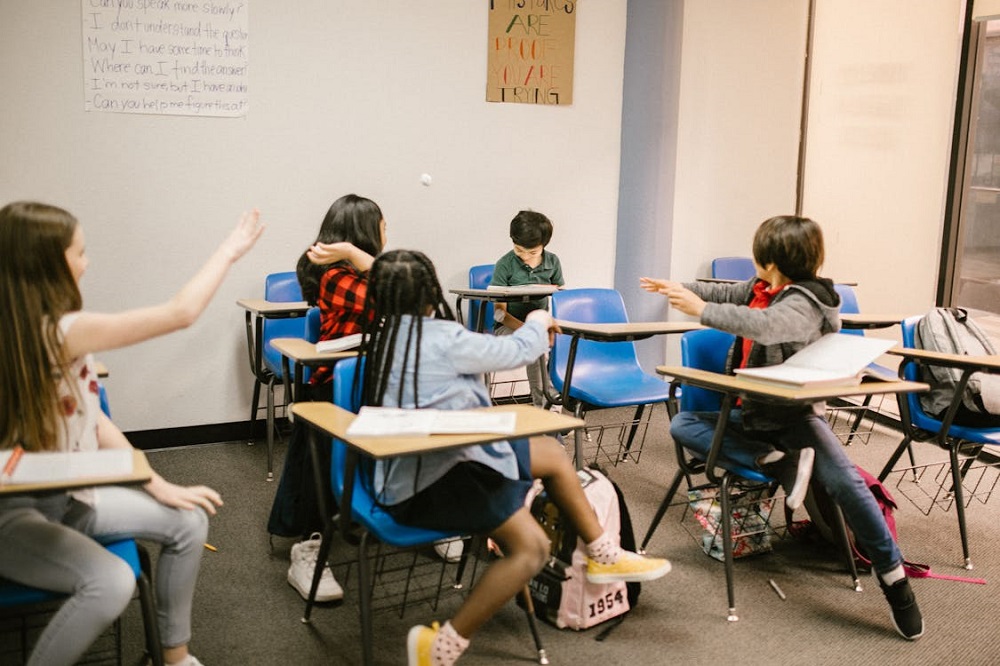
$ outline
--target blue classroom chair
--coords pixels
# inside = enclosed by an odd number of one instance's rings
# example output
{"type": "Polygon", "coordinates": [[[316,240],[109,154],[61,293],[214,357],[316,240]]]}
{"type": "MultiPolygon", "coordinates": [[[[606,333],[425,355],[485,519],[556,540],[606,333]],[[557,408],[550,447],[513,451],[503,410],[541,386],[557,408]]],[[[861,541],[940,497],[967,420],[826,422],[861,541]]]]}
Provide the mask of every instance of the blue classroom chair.
{"type": "MultiPolygon", "coordinates": [[[[673,500],[683,480],[687,480],[688,490],[716,490],[716,500],[719,504],[719,528],[723,544],[723,557],[726,579],[729,622],[738,620],[735,607],[733,549],[734,533],[733,502],[743,493],[769,494],[778,481],[755,467],[748,467],[727,457],[721,449],[690,451],[674,441],[676,457],[679,467],[642,541],[640,549],[644,550],[673,500]],[[705,483],[696,483],[695,479],[705,477],[705,483]]],[[[682,365],[718,373],[724,373],[728,351],[735,339],[735,335],[714,329],[703,329],[682,334],[681,351],[682,365]]],[[[686,385],[678,401],[681,411],[719,411],[722,405],[722,394],[704,388],[686,385]]],[[[834,505],[832,526],[848,565],[854,589],[861,590],[853,555],[849,544],[844,518],[838,506],[834,505]]],[[[675,380],[670,386],[673,392],[680,386],[675,380]]],[[[738,523],[734,526],[742,533],[742,525],[738,523]]]]}
{"type": "MultiPolygon", "coordinates": [[[[372,492],[371,483],[363,470],[367,465],[360,463],[354,471],[351,501],[351,517],[362,529],[357,545],[359,609],[362,637],[363,664],[373,664],[372,592],[375,583],[368,548],[372,540],[398,548],[414,548],[431,545],[438,541],[466,537],[460,533],[427,529],[400,524],[378,505],[372,492]]],[[[359,397],[354,389],[354,374],[358,358],[341,360],[333,369],[333,403],[345,409],[358,412],[359,397]]],[[[339,440],[333,438],[330,472],[334,496],[342,510],[349,448],[339,440]]],[[[327,562],[335,523],[331,520],[325,529],[303,621],[308,623],[323,565],[327,562]]],[[[548,662],[528,603],[526,612],[541,664],[548,662]]]]}
{"type": "MultiPolygon", "coordinates": [[[[484,308],[483,315],[483,332],[492,332],[494,321],[494,303],[469,300],[469,314],[466,325],[469,330],[476,330],[479,319],[480,308],[484,308]]],[[[490,285],[494,270],[494,264],[472,266],[469,270],[469,288],[476,289],[485,289],[490,285]]]]}
{"type": "Polygon", "coordinates": [[[744,281],[756,276],[756,271],[751,258],[734,256],[735,257],[721,257],[715,258],[712,262],[712,278],[744,281]]]}
{"type": "MultiPolygon", "coordinates": [[[[912,450],[912,441],[932,442],[949,453],[948,464],[951,476],[942,479],[935,504],[943,491],[945,496],[941,503],[946,510],[952,499],[955,504],[965,568],[972,569],[965,512],[966,506],[977,494],[978,487],[966,489],[964,483],[967,474],[975,463],[984,445],[1000,446],[1000,427],[972,427],[945,423],[924,411],[917,392],[902,395],[898,400],[904,433],[903,439],[878,475],[879,481],[884,481],[892,471],[904,451],[908,451],[915,482],[918,473],[912,450]],[[966,458],[960,458],[959,454],[964,454],[966,458]],[[967,490],[971,496],[966,497],[967,490]]],[[[902,321],[902,340],[904,348],[917,348],[915,337],[916,327],[922,316],[914,316],[902,321]]],[[[919,375],[918,363],[906,358],[900,367],[900,377],[912,381],[927,381],[919,375]]],[[[985,503],[993,489],[989,487],[980,498],[985,503]]],[[[941,463],[931,463],[924,468],[933,468],[941,463]]]]}

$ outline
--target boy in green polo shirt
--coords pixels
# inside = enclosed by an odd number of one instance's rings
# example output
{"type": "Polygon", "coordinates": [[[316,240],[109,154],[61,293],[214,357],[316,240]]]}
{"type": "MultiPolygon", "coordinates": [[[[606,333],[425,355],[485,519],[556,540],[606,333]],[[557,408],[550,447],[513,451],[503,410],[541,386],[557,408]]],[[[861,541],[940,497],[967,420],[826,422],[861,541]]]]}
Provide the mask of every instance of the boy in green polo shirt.
{"type": "MultiPolygon", "coordinates": [[[[491,286],[518,286],[538,284],[564,286],[564,281],[559,257],[545,249],[551,238],[553,229],[551,221],[543,214],[528,210],[522,210],[510,222],[510,237],[513,243],[513,249],[500,258],[495,264],[491,286]]],[[[529,302],[494,303],[494,334],[507,335],[522,326],[528,313],[534,310],[547,308],[547,296],[529,302]]],[[[547,395],[551,392],[546,369],[548,355],[544,355],[526,367],[532,402],[535,406],[544,407],[547,395]]]]}

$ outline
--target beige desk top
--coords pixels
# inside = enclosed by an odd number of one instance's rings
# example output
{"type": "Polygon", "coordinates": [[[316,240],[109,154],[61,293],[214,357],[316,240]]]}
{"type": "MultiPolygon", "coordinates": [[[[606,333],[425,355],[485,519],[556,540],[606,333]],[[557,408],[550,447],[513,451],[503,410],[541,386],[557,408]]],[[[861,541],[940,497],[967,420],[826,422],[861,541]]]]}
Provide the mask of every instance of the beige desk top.
{"type": "Polygon", "coordinates": [[[696,322],[686,321],[639,322],[621,323],[587,323],[562,320],[555,321],[565,334],[576,335],[585,339],[608,341],[622,341],[650,337],[654,335],[683,333],[706,328],[696,322]]]}
{"type": "Polygon", "coordinates": [[[136,485],[148,482],[151,478],[152,472],[147,459],[142,450],[133,449],[133,470],[130,475],[109,477],[94,477],[80,478],[40,483],[7,483],[0,485],[0,497],[36,493],[67,490],[106,485],[136,485]]]}
{"type": "Polygon", "coordinates": [[[303,301],[287,302],[274,302],[261,299],[238,299],[236,304],[247,311],[263,317],[274,316],[287,316],[291,315],[304,314],[310,307],[307,302],[303,301]]]}
{"type": "Polygon", "coordinates": [[[900,324],[908,315],[897,314],[849,313],[841,313],[840,317],[843,328],[850,329],[869,329],[886,328],[900,324]]]}
{"type": "Polygon", "coordinates": [[[526,300],[533,300],[546,298],[561,288],[552,284],[550,288],[543,289],[538,285],[530,288],[520,288],[516,286],[505,287],[501,289],[469,288],[462,288],[450,289],[448,292],[462,298],[494,302],[504,302],[526,300]]]}
{"type": "Polygon", "coordinates": [[[291,407],[295,417],[303,420],[327,434],[342,440],[352,447],[373,458],[384,458],[487,443],[503,439],[521,438],[573,429],[584,425],[583,420],[527,405],[508,405],[487,407],[482,409],[493,412],[515,412],[517,416],[515,434],[503,435],[485,433],[444,435],[375,437],[347,437],[346,430],[357,415],[328,402],[300,402],[291,407]]]}
{"type": "Polygon", "coordinates": [[[911,348],[895,347],[886,353],[913,359],[934,365],[964,369],[970,368],[992,374],[1000,373],[1000,355],[981,355],[975,356],[954,354],[911,348]]]}
{"type": "Polygon", "coordinates": [[[274,338],[270,344],[282,354],[294,362],[308,366],[323,365],[329,362],[357,356],[358,352],[354,350],[335,352],[317,352],[315,344],[300,338],[274,338]]]}
{"type": "Polygon", "coordinates": [[[899,380],[887,381],[870,381],[854,386],[790,387],[771,383],[680,366],[657,366],[657,372],[698,386],[754,399],[768,401],[814,403],[845,396],[896,393],[919,392],[928,390],[929,386],[924,383],[899,380]]]}

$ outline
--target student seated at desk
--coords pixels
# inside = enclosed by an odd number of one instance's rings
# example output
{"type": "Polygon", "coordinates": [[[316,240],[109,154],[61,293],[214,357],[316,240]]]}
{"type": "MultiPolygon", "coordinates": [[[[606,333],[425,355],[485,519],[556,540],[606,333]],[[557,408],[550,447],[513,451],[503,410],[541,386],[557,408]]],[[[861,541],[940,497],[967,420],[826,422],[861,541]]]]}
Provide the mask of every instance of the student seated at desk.
{"type": "MultiPolygon", "coordinates": [[[[752,245],[757,277],[737,283],[690,282],[682,284],[661,279],[640,278],[643,290],[666,295],[672,307],[699,319],[701,324],[737,335],[726,368],[776,365],[821,336],[839,330],[839,298],[830,280],[816,276],[825,258],[821,228],[809,218],[781,216],[768,219],[757,228],[752,245]]],[[[874,497],[823,416],[823,404],[801,407],[777,406],[745,400],[741,409],[733,409],[722,446],[733,459],[774,459],[774,452],[792,453],[811,446],[816,454],[812,475],[841,508],[861,550],[869,554],[875,575],[890,605],[893,624],[902,637],[913,641],[924,633],[924,623],[903,567],[903,558],[874,497]]],[[[671,436],[684,447],[707,452],[713,439],[718,412],[679,412],[671,422],[671,436]]]]}
{"type": "MultiPolygon", "coordinates": [[[[555,254],[545,249],[551,239],[553,228],[551,221],[544,215],[535,211],[525,210],[519,212],[511,221],[509,231],[513,249],[504,255],[496,262],[490,286],[520,286],[538,284],[564,286],[564,281],[560,260],[555,254]]],[[[522,326],[527,315],[532,311],[546,308],[546,297],[530,301],[494,304],[495,334],[508,335],[522,326]]],[[[525,366],[532,402],[537,408],[556,401],[551,394],[547,369],[547,354],[543,355],[525,366]]]]}
{"type": "MultiPolygon", "coordinates": [[[[440,627],[413,626],[408,637],[409,666],[447,666],[455,662],[466,648],[471,635],[505,603],[514,597],[544,565],[549,555],[549,539],[525,506],[525,498],[534,478],[542,478],[547,490],[574,523],[587,546],[589,558],[587,577],[598,582],[653,580],[666,574],[671,567],[667,560],[643,557],[620,549],[617,536],[604,533],[580,486],[575,470],[557,439],[538,436],[527,441],[505,441],[378,461],[371,473],[377,499],[398,522],[426,528],[488,535],[499,543],[506,557],[492,563],[451,620],[440,627]]],[[[491,404],[482,373],[515,368],[540,357],[549,347],[556,327],[549,312],[539,309],[527,315],[524,325],[507,337],[473,333],[455,321],[430,260],[419,252],[399,250],[380,254],[371,268],[367,306],[364,374],[361,380],[362,404],[409,408],[468,409],[491,404]]]]}
{"type": "MultiPolygon", "coordinates": [[[[129,346],[191,325],[200,316],[231,266],[252,247],[261,234],[257,212],[247,213],[194,277],[168,302],[109,315],[83,311],[79,282],[88,265],[82,228],[68,211],[41,203],[15,202],[0,210],[0,311],[6,314],[0,330],[0,448],[20,446],[29,451],[81,451],[132,446],[100,409],[97,378],[91,353],[129,346]]],[[[75,664],[97,637],[122,613],[136,589],[135,574],[125,562],[101,546],[94,538],[141,538],[162,544],[155,579],[164,661],[170,665],[196,666],[200,663],[189,651],[193,595],[208,530],[208,517],[223,503],[217,492],[204,486],[177,486],[155,474],[142,489],[112,486],[0,499],[0,576],[20,584],[69,595],[38,638],[27,663],[48,665],[75,664]]]]}
{"type": "MultiPolygon", "coordinates": [[[[296,270],[303,296],[310,306],[318,306],[320,313],[320,340],[330,340],[362,332],[368,285],[368,272],[375,257],[386,243],[386,223],[380,207],[372,200],[353,194],[337,198],[326,212],[315,241],[300,257],[296,270]]],[[[313,482],[312,462],[304,442],[304,432],[295,424],[289,444],[267,527],[271,534],[301,538],[290,550],[290,564],[285,580],[304,598],[308,598],[320,545],[322,524],[313,482]]],[[[332,368],[325,366],[314,369],[310,378],[308,399],[329,401],[331,397],[332,368]]],[[[343,597],[343,589],[325,564],[315,600],[321,602],[337,601],[343,597]]],[[[321,475],[327,506],[334,507],[328,473],[321,475]]],[[[321,469],[329,469],[329,448],[320,446],[317,463],[321,469]]]]}

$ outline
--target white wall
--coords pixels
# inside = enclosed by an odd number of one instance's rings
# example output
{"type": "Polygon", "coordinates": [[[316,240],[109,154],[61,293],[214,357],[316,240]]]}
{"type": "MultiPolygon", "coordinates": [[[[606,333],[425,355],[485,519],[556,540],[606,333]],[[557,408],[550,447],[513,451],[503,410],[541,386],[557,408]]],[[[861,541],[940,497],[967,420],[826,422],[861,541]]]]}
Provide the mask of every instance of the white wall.
{"type": "MultiPolygon", "coordinates": [[[[827,244],[826,276],[856,282],[862,310],[907,314],[923,312],[933,306],[946,188],[963,0],[915,3],[908,0],[817,0],[816,9],[803,212],[823,225],[827,244]]],[[[753,231],[764,218],[794,211],[807,2],[794,0],[701,0],[684,3],[684,37],[681,78],[679,136],[670,275],[681,280],[708,275],[711,257],[734,254],[748,255],[753,231]]]]}
{"type": "Polygon", "coordinates": [[[82,285],[87,309],[116,311],[169,297],[203,260],[245,207],[259,206],[269,226],[259,246],[235,270],[199,323],[185,332],[100,356],[112,372],[108,383],[115,419],[126,431],[246,420],[251,390],[239,297],[260,297],[265,273],[292,269],[300,252],[312,241],[326,208],[339,195],[353,191],[377,200],[388,219],[389,246],[423,249],[436,262],[444,287],[464,286],[469,265],[493,261],[508,249],[507,223],[518,209],[528,207],[548,213],[557,227],[551,248],[562,258],[568,282],[610,286],[613,278],[626,0],[579,2],[573,106],[555,107],[485,103],[487,0],[436,0],[419,4],[404,0],[302,0],[298,2],[250,1],[250,113],[244,120],[143,116],[83,112],[80,2],[0,1],[0,203],[31,197],[66,207],[84,223],[92,265],[82,285]],[[432,187],[421,186],[419,176],[433,175],[432,187]]]}
{"type": "Polygon", "coordinates": [[[827,244],[826,274],[855,281],[862,310],[919,314],[934,306],[944,213],[963,15],[963,0],[939,0],[934,2],[842,0],[820,0],[817,4],[804,204],[804,213],[824,225],[827,244]]]}

